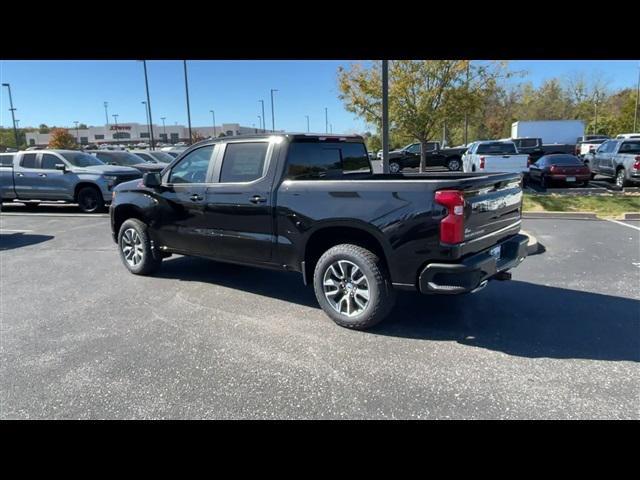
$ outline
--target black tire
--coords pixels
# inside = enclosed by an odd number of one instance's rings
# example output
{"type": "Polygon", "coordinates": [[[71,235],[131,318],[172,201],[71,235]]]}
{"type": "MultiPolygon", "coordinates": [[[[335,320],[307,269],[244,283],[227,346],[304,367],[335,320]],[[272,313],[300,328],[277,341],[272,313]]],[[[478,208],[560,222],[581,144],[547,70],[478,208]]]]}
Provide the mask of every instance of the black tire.
{"type": "Polygon", "coordinates": [[[393,161],[389,163],[389,169],[390,173],[400,173],[401,169],[401,167],[399,163],[397,162],[393,162],[393,161]]]}
{"type": "Polygon", "coordinates": [[[96,213],[104,210],[105,204],[101,193],[97,187],[89,186],[81,188],[78,192],[76,200],[77,200],[80,210],[84,213],[96,213]]]}
{"type": "Polygon", "coordinates": [[[616,187],[621,188],[628,186],[628,182],[626,178],[626,174],[624,169],[622,168],[621,168],[616,171],[616,175],[614,179],[614,184],[615,182],[616,187]]]}
{"type": "Polygon", "coordinates": [[[460,159],[458,158],[453,158],[448,160],[447,165],[448,170],[453,171],[460,171],[462,168],[462,163],[460,159]]]}
{"type": "Polygon", "coordinates": [[[40,202],[26,202],[24,203],[25,209],[32,210],[36,209],[40,204],[40,202]]]}
{"type": "Polygon", "coordinates": [[[542,188],[547,189],[549,186],[549,182],[546,176],[545,175],[541,175],[540,180],[540,184],[542,188]]]}
{"type": "Polygon", "coordinates": [[[162,256],[157,252],[153,251],[147,225],[143,222],[137,219],[128,219],[121,225],[118,235],[118,246],[121,259],[126,268],[132,273],[138,275],[148,275],[157,271],[161,265],[162,261],[162,256]],[[125,232],[129,232],[133,229],[140,239],[138,250],[142,257],[136,262],[127,259],[127,253],[125,253],[125,247],[132,245],[135,252],[138,242],[132,242],[131,234],[125,232]]]}
{"type": "Polygon", "coordinates": [[[329,249],[319,258],[314,271],[314,288],[316,297],[322,309],[336,324],[350,329],[363,330],[371,327],[384,320],[391,311],[395,303],[396,293],[382,262],[374,253],[360,246],[349,244],[340,244],[329,249]],[[327,275],[331,276],[330,269],[338,263],[346,261],[345,269],[351,268],[351,272],[346,272],[343,276],[347,282],[343,289],[336,285],[338,294],[333,298],[330,293],[325,293],[325,279],[327,275]],[[366,281],[366,289],[360,289],[368,294],[368,299],[362,308],[355,299],[360,295],[356,285],[354,294],[343,293],[361,281],[362,277],[357,275],[357,280],[353,281],[354,270],[349,264],[356,266],[366,281]],[[356,310],[352,315],[338,311],[330,302],[328,298],[338,299],[338,295],[342,295],[338,303],[338,310],[344,298],[347,312],[350,306],[356,310]]]}

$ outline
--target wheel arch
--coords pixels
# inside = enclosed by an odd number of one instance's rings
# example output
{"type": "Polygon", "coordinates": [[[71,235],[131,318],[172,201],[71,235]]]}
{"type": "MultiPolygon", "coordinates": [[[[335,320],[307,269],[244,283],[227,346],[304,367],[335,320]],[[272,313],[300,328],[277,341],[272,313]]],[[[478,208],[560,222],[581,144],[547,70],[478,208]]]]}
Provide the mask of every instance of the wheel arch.
{"type": "Polygon", "coordinates": [[[74,188],[74,193],[73,198],[75,202],[77,202],[79,193],[82,188],[89,187],[96,189],[99,192],[100,196],[104,198],[102,194],[102,190],[100,188],[96,183],[89,181],[82,181],[78,183],[77,183],[75,187],[74,188]]]}

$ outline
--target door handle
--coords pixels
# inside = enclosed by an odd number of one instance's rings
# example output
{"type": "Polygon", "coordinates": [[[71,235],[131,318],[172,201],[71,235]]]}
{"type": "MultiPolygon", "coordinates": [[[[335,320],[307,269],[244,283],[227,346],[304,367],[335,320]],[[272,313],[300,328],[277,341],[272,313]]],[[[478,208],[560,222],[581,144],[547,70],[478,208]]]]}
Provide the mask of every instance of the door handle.
{"type": "Polygon", "coordinates": [[[45,173],[41,173],[39,174],[38,175],[38,176],[43,177],[47,177],[47,174],[45,173]]]}
{"type": "Polygon", "coordinates": [[[18,172],[17,171],[16,176],[22,177],[25,175],[22,173],[18,172]]]}
{"type": "Polygon", "coordinates": [[[190,200],[195,202],[196,201],[200,201],[204,198],[200,195],[198,194],[193,194],[192,196],[191,194],[190,200]]]}
{"type": "Polygon", "coordinates": [[[258,195],[254,195],[250,200],[250,202],[255,204],[264,203],[266,202],[266,198],[264,198],[258,195]]]}

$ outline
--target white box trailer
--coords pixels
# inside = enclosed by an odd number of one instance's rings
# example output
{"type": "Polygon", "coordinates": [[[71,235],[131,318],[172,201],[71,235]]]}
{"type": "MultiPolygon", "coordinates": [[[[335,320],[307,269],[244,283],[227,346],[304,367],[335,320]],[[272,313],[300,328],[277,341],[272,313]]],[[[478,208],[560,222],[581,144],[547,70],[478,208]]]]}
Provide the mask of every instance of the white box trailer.
{"type": "Polygon", "coordinates": [[[519,121],[512,123],[511,132],[511,138],[541,138],[543,144],[576,144],[578,137],[584,136],[584,122],[580,120],[550,120],[546,121],[519,121]]]}

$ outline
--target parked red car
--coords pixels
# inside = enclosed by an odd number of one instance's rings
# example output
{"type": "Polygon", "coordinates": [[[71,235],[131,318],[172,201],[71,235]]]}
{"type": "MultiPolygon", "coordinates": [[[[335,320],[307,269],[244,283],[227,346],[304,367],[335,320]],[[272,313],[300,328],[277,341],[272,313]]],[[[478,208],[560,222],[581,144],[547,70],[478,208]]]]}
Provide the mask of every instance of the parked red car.
{"type": "Polygon", "coordinates": [[[538,181],[544,189],[549,186],[554,182],[576,185],[586,186],[591,177],[591,171],[579,158],[573,155],[564,154],[544,155],[529,167],[529,177],[531,181],[538,181]]]}

